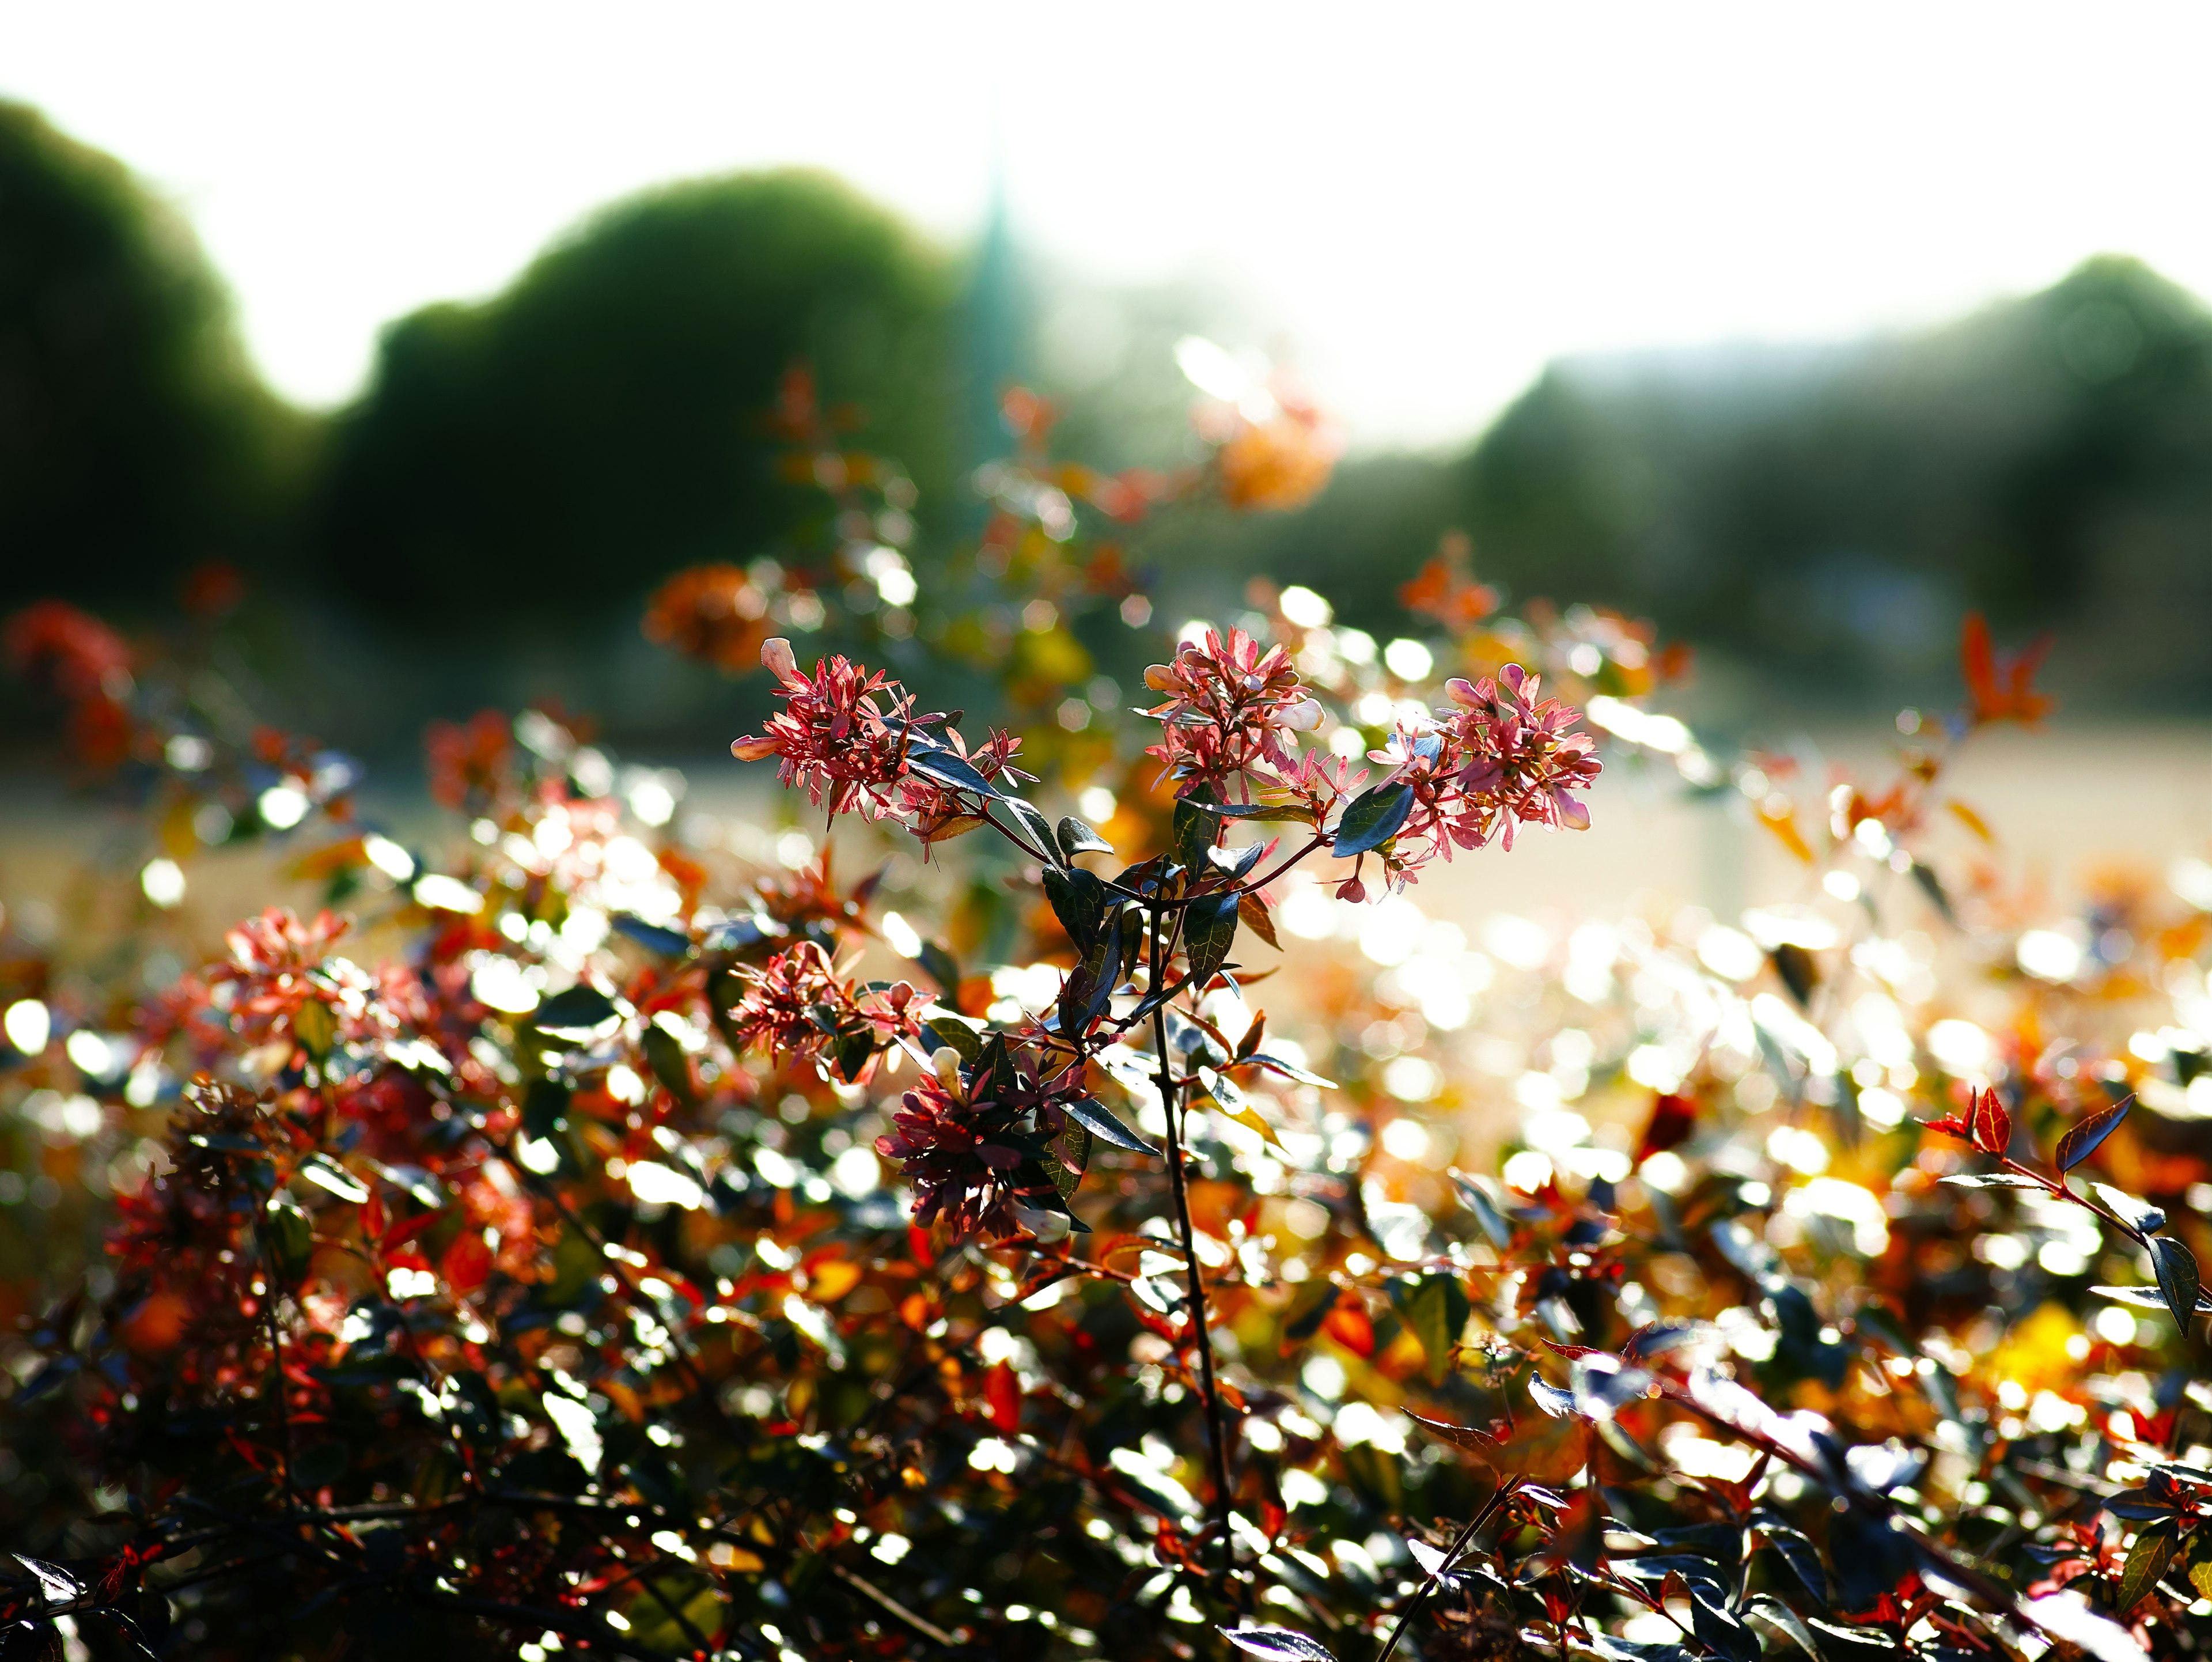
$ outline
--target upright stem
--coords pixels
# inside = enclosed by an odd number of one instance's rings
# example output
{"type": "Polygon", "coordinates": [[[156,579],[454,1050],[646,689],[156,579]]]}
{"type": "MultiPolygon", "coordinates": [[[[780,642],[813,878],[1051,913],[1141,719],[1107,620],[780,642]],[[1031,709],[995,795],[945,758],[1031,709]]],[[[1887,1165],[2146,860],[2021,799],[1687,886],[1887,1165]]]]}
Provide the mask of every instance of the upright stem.
{"type": "MultiPolygon", "coordinates": [[[[1233,1571],[1235,1560],[1229,1519],[1232,1494],[1229,1470],[1226,1425],[1217,1382],[1200,1263],[1196,1251],[1183,1168],[1180,1090],[1175,1082],[1164,1007],[1153,1011],[1153,1035],[1159,1068],[1158,1079],[1168,1132],[1168,1163],[1171,1190],[1188,1274],[1192,1318],[1200,1356],[1201,1395],[1206,1407],[1216,1509],[1224,1576],[1233,1571]]],[[[1164,915],[1154,912],[1150,941],[1150,984],[1158,988],[1164,974],[1164,915]]]]}
{"type": "Polygon", "coordinates": [[[288,1513],[296,1514],[301,1509],[294,1474],[295,1446],[289,1409],[289,1391],[276,1307],[278,1298],[276,1259],[271,1249],[265,1202],[257,1216],[255,1231],[262,1263],[264,1287],[262,1308],[271,1351],[274,1401],[283,1446],[283,1478],[288,1513]]]}

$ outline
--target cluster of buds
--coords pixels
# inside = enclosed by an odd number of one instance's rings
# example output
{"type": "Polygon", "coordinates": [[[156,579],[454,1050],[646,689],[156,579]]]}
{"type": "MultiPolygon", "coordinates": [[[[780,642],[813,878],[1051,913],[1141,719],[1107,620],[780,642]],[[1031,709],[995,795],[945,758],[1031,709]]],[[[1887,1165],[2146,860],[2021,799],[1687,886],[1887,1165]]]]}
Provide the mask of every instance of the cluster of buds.
{"type": "Polygon", "coordinates": [[[884,818],[894,811],[896,788],[907,771],[908,742],[915,728],[944,721],[944,716],[914,716],[914,700],[887,677],[835,654],[820,660],[811,677],[799,672],[789,641],[777,636],[762,647],[761,661],[775,679],[786,707],[768,720],[764,734],[742,737],[732,744],[732,755],[744,761],[778,758],[781,782],[786,788],[802,787],[814,804],[833,813],[856,811],[871,819],[884,818]]]}

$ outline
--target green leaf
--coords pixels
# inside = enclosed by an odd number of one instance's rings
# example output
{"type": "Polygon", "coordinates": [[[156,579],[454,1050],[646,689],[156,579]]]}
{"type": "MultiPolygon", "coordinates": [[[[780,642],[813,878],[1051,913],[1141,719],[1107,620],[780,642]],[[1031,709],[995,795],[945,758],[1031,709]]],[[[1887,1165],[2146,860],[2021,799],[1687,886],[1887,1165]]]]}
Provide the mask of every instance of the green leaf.
{"type": "Polygon", "coordinates": [[[2152,1591],[2172,1559],[2177,1545],[2177,1534],[2172,1523],[2160,1523],[2139,1531],[2128,1555],[2114,1608],[2124,1616],[2152,1591]]]}
{"type": "Polygon", "coordinates": [[[1456,1275],[1434,1274],[1415,1278],[1394,1278],[1389,1287],[1390,1300],[1404,1324],[1421,1344],[1431,1386],[1441,1385],[1449,1369],[1454,1348],[1470,1313],[1470,1302],[1456,1275]]]}
{"type": "Polygon", "coordinates": [[[1066,1100],[1060,1105],[1070,1118],[1095,1137],[1112,1147],[1139,1153],[1151,1154],[1158,1151],[1130,1130],[1099,1102],[1086,1096],[1066,1100]]]}
{"type": "Polygon", "coordinates": [[[1491,1192],[1485,1181],[1454,1169],[1450,1176],[1463,1201],[1493,1246],[1502,1250],[1509,1244],[1513,1232],[1498,1197],[1491,1192]]]}
{"type": "Polygon", "coordinates": [[[551,1078],[541,1078],[531,1081],[525,1096],[522,1117],[523,1129],[534,1139],[544,1140],[554,1134],[566,1116],[571,1095],[569,1087],[551,1078]]]}
{"type": "Polygon", "coordinates": [[[1409,783],[1385,784],[1365,790],[1346,805],[1340,817],[1332,843],[1332,852],[1338,856],[1354,855],[1374,849],[1395,836],[1405,822],[1413,801],[1413,789],[1409,783]]]}
{"type": "Polygon", "coordinates": [[[1089,954],[1098,940],[1107,904],[1107,892],[1103,880],[1085,869],[1050,868],[1042,874],[1042,887],[1057,917],[1080,953],[1089,954]]]}
{"type": "Polygon", "coordinates": [[[2132,1097],[2099,1111],[2075,1124],[2059,1140],[2054,1160],[2061,1173],[2068,1172],[2083,1161],[2117,1129],[2132,1105],[2132,1097]]]}
{"type": "Polygon", "coordinates": [[[1059,848],[1071,861],[1075,855],[1084,852],[1113,853],[1113,847],[1098,831],[1082,820],[1071,817],[1064,817],[1057,823],[1056,834],[1059,848]]]}
{"type": "Polygon", "coordinates": [[[278,1190],[270,1199],[265,1221],[268,1251],[278,1279],[295,1282],[305,1273],[313,1252],[313,1226],[303,1209],[285,1192],[278,1190]]]}
{"type": "Polygon", "coordinates": [[[953,1049],[964,1062],[973,1062],[981,1052],[981,1040],[977,1030],[964,1020],[949,1014],[939,1014],[921,1023],[921,1034],[923,1041],[932,1050],[948,1047],[953,1049]]]}
{"type": "Polygon", "coordinates": [[[607,995],[587,983],[580,982],[541,1002],[528,1019],[530,1025],[539,1029],[586,1030],[597,1027],[618,1015],[617,1007],[607,995]]]}
{"type": "Polygon", "coordinates": [[[2162,1235],[2153,1238],[2149,1245],[2159,1290],[2166,1306],[2185,1335],[2197,1303],[2200,1284],[2199,1269],[2189,1248],[2176,1238],[2162,1235]]]}
{"type": "Polygon", "coordinates": [[[1210,805],[1187,796],[1178,798],[1174,805],[1172,838],[1173,857],[1177,863],[1194,870],[1205,869],[1206,851],[1217,843],[1222,829],[1221,821],[1210,805]]]}
{"type": "Polygon", "coordinates": [[[1329,1089],[1338,1088],[1336,1083],[1290,1062],[1268,1053],[1256,1051],[1249,1056],[1238,1058],[1237,1066],[1258,1066],[1297,1082],[1329,1089]]]}
{"type": "Polygon", "coordinates": [[[653,1075],[677,1101],[687,1106],[696,1106],[698,1098],[684,1048],[676,1037],[657,1024],[647,1026],[640,1044],[653,1075]]]}
{"type": "Polygon", "coordinates": [[[617,914],[611,921],[615,930],[659,955],[673,958],[685,957],[691,950],[691,942],[688,935],[682,931],[651,923],[629,914],[617,914]]]}
{"type": "Polygon", "coordinates": [[[1200,986],[1225,963],[1234,941],[1239,921],[1238,898],[1233,892],[1200,897],[1185,907],[1183,947],[1193,985],[1200,986]]]}

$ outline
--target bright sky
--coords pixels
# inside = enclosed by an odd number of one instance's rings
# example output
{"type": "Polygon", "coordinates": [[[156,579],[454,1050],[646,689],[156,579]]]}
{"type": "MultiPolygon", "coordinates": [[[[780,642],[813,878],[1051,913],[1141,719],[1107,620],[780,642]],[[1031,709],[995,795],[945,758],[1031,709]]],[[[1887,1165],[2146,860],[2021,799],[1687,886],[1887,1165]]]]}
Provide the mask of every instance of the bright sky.
{"type": "Polygon", "coordinates": [[[302,402],[335,404],[361,387],[382,324],[427,301],[495,291],[549,240],[608,198],[670,178],[795,161],[830,166],[947,237],[973,231],[986,204],[996,131],[1019,234],[1053,255],[1109,279],[1228,273],[1296,343],[1302,368],[1364,441],[1464,435],[1558,353],[1742,338],[1826,337],[1942,318],[1985,298],[2045,285],[2090,253],[2123,250],[2212,294],[2212,213],[2206,212],[2212,9],[2200,6],[1967,4],[806,4],[380,0],[374,4],[18,0],[0,9],[0,91],[40,105],[69,132],[120,155],[180,204],[238,295],[249,344],[271,380],[302,402]]]}

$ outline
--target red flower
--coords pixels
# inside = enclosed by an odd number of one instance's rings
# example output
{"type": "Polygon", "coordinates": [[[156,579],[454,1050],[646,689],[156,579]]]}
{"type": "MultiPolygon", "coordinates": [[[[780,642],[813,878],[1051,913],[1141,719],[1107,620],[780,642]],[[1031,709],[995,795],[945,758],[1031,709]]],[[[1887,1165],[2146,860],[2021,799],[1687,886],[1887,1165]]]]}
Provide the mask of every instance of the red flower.
{"type": "Polygon", "coordinates": [[[760,660],[776,678],[787,708],[769,719],[764,734],[740,738],[732,744],[732,754],[743,761],[780,758],[780,778],[784,786],[803,785],[813,802],[834,813],[856,809],[869,818],[883,818],[894,812],[893,790],[907,770],[907,734],[915,725],[911,696],[892,691],[897,684],[836,654],[820,660],[811,679],[798,672],[790,643],[779,636],[764,643],[760,660]]]}
{"type": "Polygon", "coordinates": [[[810,1059],[829,1055],[849,1081],[864,1076],[878,1053],[919,1032],[916,989],[904,981],[860,989],[836,971],[824,948],[814,941],[801,941],[757,967],[739,965],[735,973],[747,986],[745,995],[729,1014],[732,1030],[741,1049],[762,1049],[779,1059],[810,1059]]]}
{"type": "Polygon", "coordinates": [[[942,1217],[960,1237],[982,1231],[1001,1239],[1023,1230],[1015,1208],[1020,1196],[1039,1191],[1034,1178],[1024,1183],[1020,1169],[1032,1160],[1015,1141],[1058,1134],[1066,1123],[1059,1101],[1080,1093],[1081,1069],[1076,1067],[1046,1082],[1027,1062],[1014,1065],[1012,1087],[993,1089],[988,1076],[963,1079],[957,1055],[949,1050],[939,1050],[931,1072],[902,1098],[891,1133],[877,1140],[878,1154],[902,1164],[903,1176],[917,1190],[914,1217],[923,1225],[942,1217]]]}

